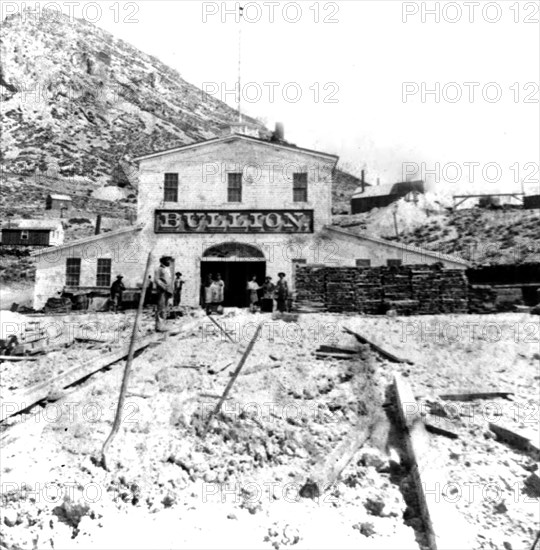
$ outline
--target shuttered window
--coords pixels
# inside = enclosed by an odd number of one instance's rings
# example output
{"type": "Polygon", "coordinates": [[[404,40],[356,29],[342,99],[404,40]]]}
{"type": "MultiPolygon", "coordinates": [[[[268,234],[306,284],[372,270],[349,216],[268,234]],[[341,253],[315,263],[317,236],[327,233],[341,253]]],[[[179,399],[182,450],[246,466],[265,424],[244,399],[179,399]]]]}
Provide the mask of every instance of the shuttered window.
{"type": "Polygon", "coordinates": [[[164,202],[178,202],[178,173],[165,173],[164,186],[164,202]]]}
{"type": "Polygon", "coordinates": [[[66,258],[66,286],[80,286],[81,262],[81,258],[66,258]]]}
{"type": "Polygon", "coordinates": [[[228,173],[228,202],[242,202],[242,173],[228,173]]]}
{"type": "Polygon", "coordinates": [[[96,286],[101,287],[109,287],[111,283],[111,265],[112,261],[108,258],[98,258],[97,263],[97,269],[96,286]]]}
{"type": "Polygon", "coordinates": [[[293,176],[293,202],[307,202],[308,198],[307,187],[307,173],[294,173],[293,176]]]}

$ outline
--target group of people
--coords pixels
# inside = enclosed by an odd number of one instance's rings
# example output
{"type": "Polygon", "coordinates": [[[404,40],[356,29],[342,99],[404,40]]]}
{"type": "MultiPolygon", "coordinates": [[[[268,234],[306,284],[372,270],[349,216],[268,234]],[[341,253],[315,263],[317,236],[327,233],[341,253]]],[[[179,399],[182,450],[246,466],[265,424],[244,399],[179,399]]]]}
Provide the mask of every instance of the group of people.
{"type": "MultiPolygon", "coordinates": [[[[171,303],[175,307],[179,306],[181,302],[182,288],[184,284],[181,272],[176,272],[173,280],[170,267],[171,263],[171,259],[167,257],[161,257],[159,267],[155,270],[154,279],[149,275],[144,298],[144,306],[156,304],[156,331],[163,331],[165,322],[168,316],[168,309],[171,303]]],[[[110,291],[110,302],[112,310],[116,313],[122,309],[123,301],[123,294],[126,289],[124,284],[122,275],[118,275],[116,279],[111,286],[110,291]]]]}
{"type": "MultiPolygon", "coordinates": [[[[165,331],[165,323],[168,317],[168,309],[170,305],[179,306],[181,302],[182,288],[184,284],[181,272],[176,272],[173,280],[171,269],[171,257],[162,257],[153,278],[149,276],[146,287],[144,305],[156,305],[156,331],[160,332],[165,331]]],[[[274,284],[271,276],[266,276],[263,284],[259,285],[256,275],[253,275],[246,288],[248,295],[250,311],[274,312],[275,304],[279,313],[288,311],[289,288],[284,273],[280,272],[278,276],[278,281],[274,284]]],[[[214,275],[208,275],[202,286],[201,302],[208,315],[215,312],[222,313],[225,294],[225,284],[220,273],[214,275]]],[[[122,309],[123,299],[123,294],[126,289],[122,275],[118,275],[110,289],[110,305],[115,313],[122,309]]]]}
{"type": "Polygon", "coordinates": [[[203,285],[202,303],[205,308],[208,315],[213,312],[221,313],[223,310],[224,295],[225,289],[225,284],[220,273],[216,275],[208,275],[203,285]]]}
{"type": "Polygon", "coordinates": [[[285,273],[281,272],[278,275],[278,280],[275,285],[272,281],[272,277],[266,275],[265,281],[261,287],[257,282],[257,277],[254,275],[248,283],[247,288],[249,295],[250,311],[254,312],[259,309],[263,312],[273,312],[274,308],[274,300],[277,304],[277,311],[282,312],[287,311],[289,294],[288,284],[285,278],[285,273]]]}

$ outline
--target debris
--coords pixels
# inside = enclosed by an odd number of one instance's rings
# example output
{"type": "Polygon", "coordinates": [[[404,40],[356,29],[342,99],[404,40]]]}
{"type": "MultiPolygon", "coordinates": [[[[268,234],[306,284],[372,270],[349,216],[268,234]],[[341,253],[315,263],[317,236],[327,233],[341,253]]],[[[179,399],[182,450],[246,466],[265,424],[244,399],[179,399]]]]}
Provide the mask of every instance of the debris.
{"type": "Polygon", "coordinates": [[[525,484],[538,496],[540,496],[540,466],[539,464],[537,470],[530,475],[525,481],[525,484]]]}
{"type": "Polygon", "coordinates": [[[351,360],[355,359],[355,356],[351,354],[347,353],[328,352],[324,352],[316,351],[316,358],[319,359],[334,358],[336,359],[351,360]]]}
{"type": "Polygon", "coordinates": [[[38,357],[24,356],[1,355],[0,355],[0,361],[35,361],[39,359],[38,357]]]}
{"type": "Polygon", "coordinates": [[[413,364],[413,362],[407,359],[397,357],[397,356],[385,350],[376,344],[375,344],[363,336],[351,330],[344,326],[343,330],[347,333],[353,335],[360,343],[369,345],[372,349],[384,357],[392,362],[396,363],[400,363],[413,364]]]}

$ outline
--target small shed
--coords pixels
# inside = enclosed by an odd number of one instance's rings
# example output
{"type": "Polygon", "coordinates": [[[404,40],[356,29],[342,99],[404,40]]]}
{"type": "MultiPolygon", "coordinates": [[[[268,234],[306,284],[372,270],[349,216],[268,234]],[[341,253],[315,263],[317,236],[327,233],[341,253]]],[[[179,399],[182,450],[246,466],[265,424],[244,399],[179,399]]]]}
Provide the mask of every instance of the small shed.
{"type": "Polygon", "coordinates": [[[19,221],[11,221],[9,225],[1,227],[1,246],[57,246],[63,244],[64,240],[64,231],[61,222],[46,220],[23,220],[19,221]]]}
{"type": "Polygon", "coordinates": [[[60,210],[64,208],[68,209],[72,209],[72,199],[69,195],[57,194],[49,194],[46,198],[46,210],[60,210]]]}
{"type": "Polygon", "coordinates": [[[379,185],[366,188],[359,187],[355,192],[351,200],[351,214],[367,212],[374,208],[385,207],[402,198],[408,200],[412,200],[420,193],[425,193],[424,183],[421,179],[414,181],[408,181],[391,184],[379,185]]]}
{"type": "Polygon", "coordinates": [[[540,209],[540,194],[536,194],[538,195],[525,195],[523,198],[523,207],[526,209],[540,209]]]}

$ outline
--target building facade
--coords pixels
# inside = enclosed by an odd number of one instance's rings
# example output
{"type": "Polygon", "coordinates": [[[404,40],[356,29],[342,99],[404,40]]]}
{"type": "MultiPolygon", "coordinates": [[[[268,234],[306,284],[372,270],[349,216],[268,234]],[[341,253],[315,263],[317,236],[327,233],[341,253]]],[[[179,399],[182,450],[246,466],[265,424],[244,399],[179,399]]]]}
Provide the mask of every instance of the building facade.
{"type": "Polygon", "coordinates": [[[379,265],[392,259],[406,263],[441,262],[465,268],[467,263],[457,258],[445,257],[373,238],[351,234],[331,226],[332,177],[338,158],[331,154],[300,148],[287,143],[264,140],[250,135],[231,134],[227,136],[138,157],[139,170],[137,226],[95,236],[65,245],[61,249],[37,251],[37,269],[34,306],[37,310],[57,291],[103,288],[118,274],[122,274],[127,288],[140,288],[148,253],[152,252],[155,268],[161,256],[172,257],[172,272],[180,271],[185,281],[181,303],[191,306],[199,306],[202,282],[220,273],[225,283],[225,306],[246,306],[248,281],[254,274],[261,285],[268,274],[276,282],[278,273],[284,272],[293,288],[295,267],[300,263],[325,263],[333,265],[355,265],[359,259],[379,265]]]}
{"type": "Polygon", "coordinates": [[[23,220],[19,221],[13,221],[7,226],[1,228],[1,246],[47,247],[56,246],[61,245],[64,241],[64,231],[61,222],[56,222],[48,220],[23,220]]]}

